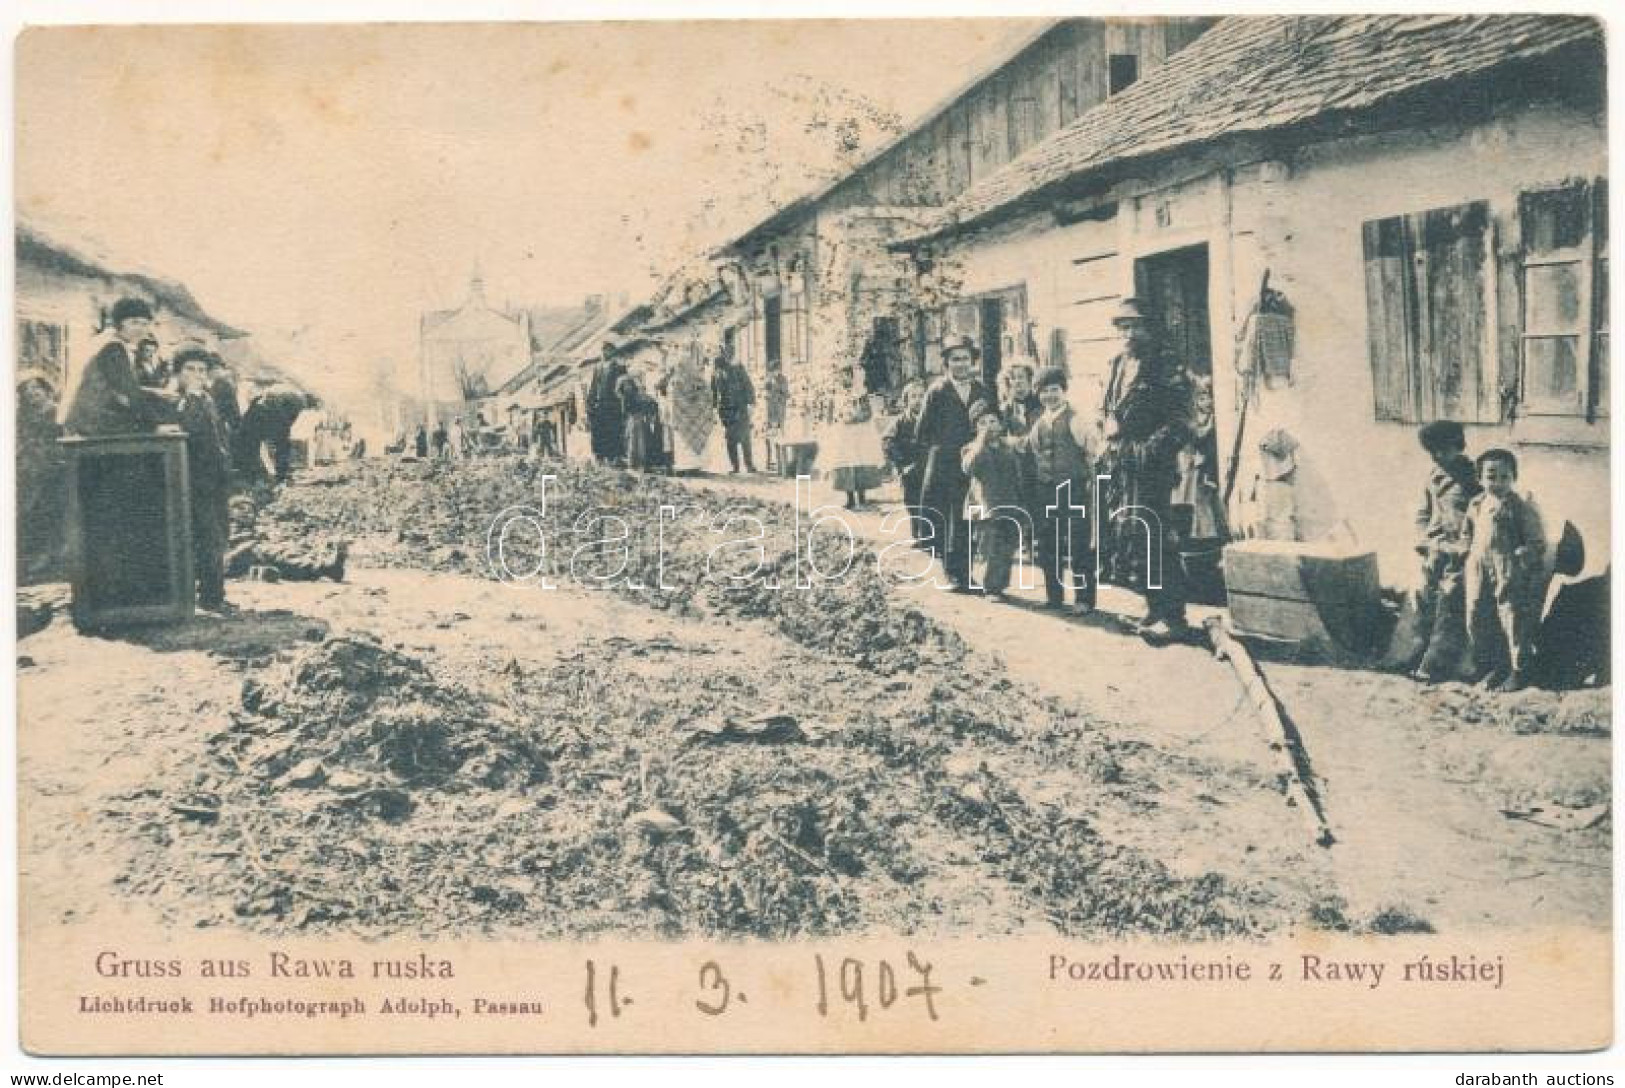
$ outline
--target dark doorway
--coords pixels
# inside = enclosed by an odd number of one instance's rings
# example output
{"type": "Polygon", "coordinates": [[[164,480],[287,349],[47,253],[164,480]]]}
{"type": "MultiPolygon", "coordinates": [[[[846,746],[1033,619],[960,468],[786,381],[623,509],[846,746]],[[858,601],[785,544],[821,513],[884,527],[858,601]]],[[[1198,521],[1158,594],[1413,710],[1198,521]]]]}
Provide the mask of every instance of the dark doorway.
{"type": "Polygon", "coordinates": [[[891,317],[876,317],[873,321],[872,330],[864,348],[861,360],[865,376],[865,393],[893,392],[901,383],[901,361],[898,349],[899,335],[897,318],[891,317]]]}
{"type": "Polygon", "coordinates": [[[1004,322],[1004,308],[1003,299],[998,297],[988,297],[979,300],[979,326],[982,360],[982,380],[990,391],[996,390],[998,376],[1002,367],[1002,349],[1004,322]]]}
{"type": "Polygon", "coordinates": [[[1208,305],[1209,272],[1207,245],[1197,245],[1137,260],[1135,268],[1136,293],[1149,320],[1158,347],[1177,364],[1201,375],[1210,375],[1212,370],[1211,341],[1208,305]]]}
{"type": "Polygon", "coordinates": [[[1219,489],[1218,433],[1212,422],[1212,347],[1208,300],[1209,274],[1207,246],[1197,245],[1139,259],[1135,265],[1135,292],[1150,327],[1155,349],[1171,369],[1187,371],[1192,377],[1192,397],[1206,397],[1206,412],[1192,411],[1193,420],[1204,415],[1209,422],[1194,444],[1200,461],[1182,461],[1181,477],[1171,511],[1182,539],[1181,556],[1187,575],[1187,591],[1194,602],[1222,605],[1225,600],[1221,555],[1228,536],[1219,489]]]}

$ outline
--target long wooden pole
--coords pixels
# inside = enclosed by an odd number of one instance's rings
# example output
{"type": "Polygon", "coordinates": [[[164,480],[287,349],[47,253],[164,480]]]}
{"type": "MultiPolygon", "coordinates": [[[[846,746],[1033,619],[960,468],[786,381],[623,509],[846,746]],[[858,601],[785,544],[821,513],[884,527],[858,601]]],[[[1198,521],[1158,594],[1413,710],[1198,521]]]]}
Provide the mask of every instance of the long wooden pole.
{"type": "Polygon", "coordinates": [[[1301,735],[1274,694],[1248,649],[1227,630],[1222,620],[1216,618],[1207,622],[1206,629],[1215,657],[1229,662],[1265,732],[1266,741],[1280,763],[1287,789],[1288,804],[1298,809],[1309,822],[1311,832],[1317,845],[1328,848],[1335,843],[1319,788],[1301,735]]]}

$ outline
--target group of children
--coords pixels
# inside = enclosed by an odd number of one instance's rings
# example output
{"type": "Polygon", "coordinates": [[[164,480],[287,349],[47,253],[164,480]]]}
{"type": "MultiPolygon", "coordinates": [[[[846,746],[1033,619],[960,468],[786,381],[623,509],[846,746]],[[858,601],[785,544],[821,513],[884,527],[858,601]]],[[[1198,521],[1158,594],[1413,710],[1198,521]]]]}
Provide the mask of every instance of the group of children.
{"type": "Polygon", "coordinates": [[[1083,614],[1096,608],[1095,554],[1090,528],[1084,516],[1093,483],[1091,467],[1099,455],[1097,431],[1069,404],[1066,373],[1057,367],[1045,367],[1028,386],[1027,371],[1021,371],[1008,391],[1003,412],[993,405],[978,402],[971,410],[977,435],[962,453],[962,466],[971,483],[967,513],[974,526],[975,548],[984,561],[983,590],[996,601],[1004,601],[1018,549],[1028,539],[1044,579],[1047,605],[1064,608],[1067,588],[1071,587],[1074,611],[1083,614]]]}
{"type": "MultiPolygon", "coordinates": [[[[1536,504],[1517,490],[1518,460],[1510,450],[1494,447],[1469,460],[1463,428],[1443,420],[1423,426],[1418,437],[1434,462],[1417,515],[1423,582],[1418,611],[1424,644],[1412,674],[1428,682],[1466,678],[1494,691],[1517,691],[1529,683],[1533,642],[1548,582],[1545,535],[1536,504]]],[[[1022,371],[1004,397],[1004,407],[978,401],[971,412],[977,435],[963,450],[963,468],[971,483],[967,509],[984,569],[981,588],[997,601],[1005,598],[1017,554],[1027,540],[1043,574],[1048,606],[1061,608],[1070,585],[1076,612],[1087,613],[1096,607],[1095,555],[1090,529],[1079,509],[1087,506],[1101,445],[1098,431],[1070,406],[1065,371],[1048,366],[1030,381],[1022,371]]],[[[907,467],[899,466],[907,493],[907,467]]]]}
{"type": "Polygon", "coordinates": [[[1519,467],[1514,453],[1497,447],[1469,460],[1462,426],[1441,420],[1420,428],[1419,441],[1434,462],[1416,516],[1423,575],[1418,611],[1423,645],[1413,676],[1427,682],[1466,678],[1498,691],[1517,691],[1529,682],[1532,643],[1547,584],[1544,531],[1535,504],[1515,490],[1519,467]]]}
{"type": "MultiPolygon", "coordinates": [[[[1096,608],[1094,537],[1081,510],[1088,507],[1099,448],[1098,430],[1070,406],[1065,371],[1046,366],[1034,377],[1031,369],[1019,365],[1005,369],[999,405],[980,398],[968,407],[975,434],[959,456],[969,487],[965,511],[983,567],[980,589],[995,601],[1005,601],[1017,557],[1028,547],[1043,575],[1048,606],[1062,609],[1070,586],[1074,610],[1084,614],[1096,608]]],[[[919,508],[924,456],[914,435],[923,389],[913,382],[903,389],[900,414],[885,436],[884,450],[902,485],[905,504],[914,515],[916,540],[927,532],[919,508]]]]}

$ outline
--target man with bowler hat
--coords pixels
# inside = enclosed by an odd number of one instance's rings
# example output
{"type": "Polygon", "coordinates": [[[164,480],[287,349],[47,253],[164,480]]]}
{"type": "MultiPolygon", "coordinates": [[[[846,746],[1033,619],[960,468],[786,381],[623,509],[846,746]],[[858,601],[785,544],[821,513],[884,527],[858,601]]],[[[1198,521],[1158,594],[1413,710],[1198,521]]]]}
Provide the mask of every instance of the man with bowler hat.
{"type": "Polygon", "coordinates": [[[978,405],[997,412],[997,398],[975,377],[980,353],[974,342],[967,336],[951,336],[943,342],[941,353],[948,372],[934,381],[924,395],[914,433],[917,447],[924,461],[920,490],[921,516],[929,531],[926,543],[941,560],[955,591],[969,591],[971,549],[964,507],[970,483],[962,464],[962,449],[976,437],[972,419],[978,405]]]}
{"type": "Polygon", "coordinates": [[[1143,594],[1147,612],[1137,631],[1150,641],[1159,642],[1181,637],[1187,632],[1184,575],[1178,535],[1171,517],[1170,498],[1179,476],[1178,453],[1187,444],[1191,394],[1188,384],[1166,364],[1152,343],[1148,323],[1135,298],[1122,300],[1112,320],[1121,339],[1121,349],[1111,363],[1101,409],[1101,422],[1106,445],[1101,471],[1109,474],[1103,511],[1101,562],[1106,576],[1143,594]]]}
{"type": "Polygon", "coordinates": [[[112,336],[87,364],[71,400],[65,421],[67,430],[80,435],[93,436],[148,432],[175,417],[172,404],[164,395],[140,386],[134,363],[137,346],[150,336],[154,314],[150,305],[140,298],[120,298],[111,311],[112,336]]]}

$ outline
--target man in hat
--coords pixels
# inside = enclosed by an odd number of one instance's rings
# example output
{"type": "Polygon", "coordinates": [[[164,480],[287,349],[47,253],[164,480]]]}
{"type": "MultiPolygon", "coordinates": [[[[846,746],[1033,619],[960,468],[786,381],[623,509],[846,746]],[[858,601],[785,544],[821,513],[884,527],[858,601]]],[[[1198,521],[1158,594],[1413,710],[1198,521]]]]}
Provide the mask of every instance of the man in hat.
{"type": "Polygon", "coordinates": [[[976,436],[971,414],[979,405],[997,411],[997,398],[975,377],[980,352],[969,336],[954,336],[944,341],[941,353],[948,372],[934,381],[925,393],[914,433],[916,447],[924,462],[920,488],[920,514],[929,535],[925,542],[942,562],[956,592],[969,590],[971,549],[964,507],[970,483],[962,465],[963,448],[976,436]]]}
{"type": "Polygon", "coordinates": [[[224,609],[224,561],[229,535],[229,440],[209,387],[209,369],[212,353],[199,344],[178,350],[173,362],[180,382],[179,423],[187,435],[188,475],[195,572],[198,586],[198,604],[207,611],[224,609]]]}
{"type": "Polygon", "coordinates": [[[755,402],[754,386],[743,367],[732,361],[725,347],[715,358],[711,385],[712,401],[724,431],[724,437],[732,473],[739,473],[742,458],[745,471],[755,473],[751,443],[751,409],[755,402]]]}
{"type": "Polygon", "coordinates": [[[228,446],[241,423],[242,414],[238,401],[237,385],[231,369],[217,352],[209,351],[208,356],[209,390],[221,422],[226,430],[228,446]]]}
{"type": "Polygon", "coordinates": [[[1181,375],[1168,366],[1152,344],[1149,325],[1136,299],[1124,299],[1112,317],[1122,347],[1111,363],[1101,408],[1101,423],[1106,445],[1101,471],[1108,474],[1101,527],[1101,562],[1106,576],[1143,594],[1147,612],[1137,630],[1153,642],[1182,637],[1188,629],[1180,541],[1171,515],[1170,498],[1179,478],[1178,453],[1188,442],[1191,395],[1181,375]]]}
{"type": "Polygon", "coordinates": [[[602,464],[620,463],[625,458],[625,432],[623,411],[618,388],[621,377],[626,373],[625,363],[616,357],[618,346],[614,341],[604,341],[601,358],[595,369],[587,392],[585,405],[594,457],[602,464]]]}
{"type": "Polygon", "coordinates": [[[173,407],[162,394],[143,388],[137,379],[134,361],[138,343],[150,337],[153,318],[151,307],[139,298],[122,298],[114,305],[111,317],[112,337],[100,348],[86,366],[72,398],[65,422],[69,432],[90,436],[145,432],[173,419],[173,407]]]}

